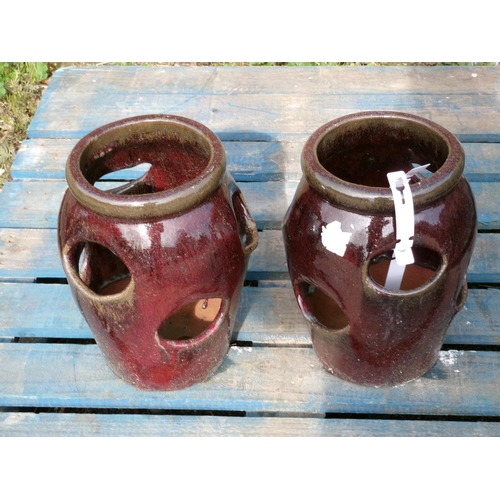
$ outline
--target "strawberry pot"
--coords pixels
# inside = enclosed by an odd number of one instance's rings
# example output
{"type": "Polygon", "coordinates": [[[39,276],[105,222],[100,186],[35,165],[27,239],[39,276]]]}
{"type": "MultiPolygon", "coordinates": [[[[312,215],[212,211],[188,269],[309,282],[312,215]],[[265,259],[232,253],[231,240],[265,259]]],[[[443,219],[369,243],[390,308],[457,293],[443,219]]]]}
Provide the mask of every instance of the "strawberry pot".
{"type": "Polygon", "coordinates": [[[477,227],[475,202],[469,185],[464,176],[464,152],[457,138],[443,127],[426,119],[405,113],[376,111],[357,113],[333,120],[315,131],[304,146],[301,160],[303,176],[283,222],[283,235],[289,271],[297,302],[310,327],[313,348],[326,369],[340,378],[359,384],[375,386],[396,385],[416,378],[427,372],[436,361],[450,322],[466,301],[467,293],[466,271],[472,254],[477,227]],[[389,179],[395,175],[401,177],[401,185],[391,189],[389,179]],[[398,251],[406,252],[406,264],[398,265],[398,251]]]}
{"type": "Polygon", "coordinates": [[[257,230],[238,187],[226,171],[225,152],[219,139],[208,128],[190,119],[169,115],[150,115],[124,119],[98,128],[79,141],[68,158],[66,172],[68,186],[59,213],[58,240],[62,262],[72,293],[108,364],[116,375],[141,389],[168,390],[180,389],[202,381],[215,373],[228,351],[239,297],[243,284],[249,256],[257,244],[257,230]],[[151,166],[139,179],[111,189],[103,189],[103,183],[95,185],[104,175],[145,163],[151,166]]]}

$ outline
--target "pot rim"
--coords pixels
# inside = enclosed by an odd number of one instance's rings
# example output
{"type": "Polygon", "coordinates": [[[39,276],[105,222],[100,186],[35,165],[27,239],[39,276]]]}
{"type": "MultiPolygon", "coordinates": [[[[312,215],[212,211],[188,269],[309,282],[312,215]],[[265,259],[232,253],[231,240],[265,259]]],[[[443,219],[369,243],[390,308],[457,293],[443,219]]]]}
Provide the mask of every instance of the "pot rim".
{"type": "Polygon", "coordinates": [[[152,114],[131,117],[109,123],[94,130],[82,138],[71,151],[66,164],[66,178],[70,191],[78,201],[95,212],[112,217],[136,219],[169,215],[183,211],[200,203],[214,192],[219,186],[225,173],[226,167],[225,151],[219,138],[207,127],[196,121],[180,116],[164,114],[152,114]],[[126,195],[103,191],[95,187],[85,176],[82,171],[82,159],[96,141],[103,141],[100,150],[106,145],[106,138],[116,139],[117,133],[124,131],[126,137],[140,131],[143,126],[150,128],[155,127],[176,128],[180,131],[188,130],[201,138],[209,148],[210,156],[206,166],[196,178],[171,189],[148,194],[130,194],[126,195]]]}
{"type": "Polygon", "coordinates": [[[456,137],[445,128],[428,119],[407,113],[392,111],[364,111],[343,116],[326,123],[315,131],[306,142],[302,152],[301,162],[304,175],[312,188],[334,204],[356,212],[371,214],[388,215],[394,212],[394,201],[390,187],[374,187],[351,183],[342,179],[327,171],[320,163],[317,152],[319,144],[326,136],[340,129],[345,125],[357,122],[361,124],[369,120],[393,121],[398,119],[426,129],[445,142],[448,149],[448,153],[445,161],[437,171],[427,179],[410,185],[412,193],[415,210],[425,208],[449,192],[458,182],[461,178],[464,170],[465,156],[462,146],[456,137]]]}

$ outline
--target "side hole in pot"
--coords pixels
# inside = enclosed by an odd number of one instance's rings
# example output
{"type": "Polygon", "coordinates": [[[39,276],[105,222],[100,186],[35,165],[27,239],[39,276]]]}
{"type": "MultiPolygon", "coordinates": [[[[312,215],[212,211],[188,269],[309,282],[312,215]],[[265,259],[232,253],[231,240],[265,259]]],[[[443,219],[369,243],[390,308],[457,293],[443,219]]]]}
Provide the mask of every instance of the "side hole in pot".
{"type": "Polygon", "coordinates": [[[232,194],[232,203],[236,218],[240,240],[245,253],[251,253],[257,246],[258,242],[257,229],[243,198],[242,193],[238,190],[232,194]]]}
{"type": "Polygon", "coordinates": [[[465,304],[468,294],[468,287],[466,278],[465,276],[464,281],[464,282],[456,298],[455,304],[457,311],[461,310],[465,304]]]}
{"type": "MultiPolygon", "coordinates": [[[[414,247],[413,251],[415,262],[406,266],[400,288],[401,291],[409,291],[420,287],[432,280],[442,263],[441,256],[436,252],[427,248],[421,247],[414,247]]],[[[392,256],[392,252],[388,252],[374,257],[369,264],[368,273],[371,279],[380,286],[385,287],[389,267],[392,256]]]]}
{"type": "Polygon", "coordinates": [[[245,247],[247,243],[248,236],[243,223],[246,219],[247,215],[242,198],[241,192],[237,191],[232,195],[232,202],[235,213],[238,226],[238,230],[240,239],[243,247],[245,247]]]}
{"type": "Polygon", "coordinates": [[[75,247],[73,260],[76,272],[85,285],[93,292],[99,295],[105,296],[117,294],[123,291],[129,284],[131,280],[131,276],[128,268],[118,256],[107,248],[99,244],[92,242],[81,243],[75,247]]]}
{"type": "Polygon", "coordinates": [[[223,303],[222,298],[207,298],[192,302],[184,306],[163,321],[158,330],[159,337],[165,340],[190,340],[199,336],[215,321],[222,307],[223,303]]]}
{"type": "Polygon", "coordinates": [[[349,322],[345,313],[336,301],[319,288],[302,281],[298,286],[299,300],[299,304],[304,315],[310,320],[318,323],[329,329],[334,329],[338,330],[348,326],[349,322]]]}

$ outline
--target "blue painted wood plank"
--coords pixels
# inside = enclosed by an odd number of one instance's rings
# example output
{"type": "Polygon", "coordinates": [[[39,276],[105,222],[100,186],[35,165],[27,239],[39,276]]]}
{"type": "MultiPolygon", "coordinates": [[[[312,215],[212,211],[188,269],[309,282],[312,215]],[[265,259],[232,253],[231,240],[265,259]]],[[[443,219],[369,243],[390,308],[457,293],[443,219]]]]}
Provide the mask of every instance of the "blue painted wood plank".
{"type": "MultiPolygon", "coordinates": [[[[57,278],[64,277],[57,250],[56,229],[10,229],[0,228],[0,281],[42,278],[57,278]]],[[[252,280],[264,280],[289,279],[286,262],[281,231],[261,231],[259,235],[259,245],[250,258],[247,279],[252,280]]],[[[486,233],[478,235],[472,259],[468,272],[468,279],[470,283],[500,283],[500,234],[496,233],[490,234],[486,233]]]]}
{"type": "Polygon", "coordinates": [[[90,88],[88,94],[74,93],[63,95],[57,93],[44,95],[28,130],[28,138],[79,138],[100,126],[119,119],[145,114],[164,113],[184,116],[199,121],[214,131],[222,141],[244,141],[304,140],[321,125],[337,117],[364,110],[390,110],[412,113],[432,120],[444,126],[465,142],[500,142],[500,116],[497,111],[500,106],[500,95],[458,95],[446,96],[403,94],[373,95],[333,95],[329,96],[302,94],[295,95],[245,94],[221,96],[207,95],[188,96],[167,94],[107,94],[93,93],[90,88]]]}
{"type": "MultiPolygon", "coordinates": [[[[112,435],[117,432],[184,435],[185,429],[205,435],[224,431],[229,434],[296,435],[400,435],[498,435],[498,422],[437,422],[381,420],[319,419],[325,412],[370,414],[500,416],[500,352],[443,351],[433,369],[420,379],[400,387],[380,390],[364,388],[340,381],[322,369],[310,346],[306,327],[289,288],[246,288],[242,294],[235,338],[273,347],[233,347],[220,371],[207,382],[178,393],[154,393],[138,391],[119,380],[109,371],[96,345],[0,342],[0,405],[11,409],[0,413],[0,435],[61,432],[112,435]],[[221,410],[240,410],[256,416],[251,418],[189,417],[158,415],[22,413],[15,409],[19,407],[114,408],[221,410]],[[279,412],[276,418],[266,418],[267,412],[279,412]],[[297,418],[282,418],[291,413],[297,418]]],[[[123,71],[107,68],[102,71],[75,69],[63,70],[55,74],[29,130],[37,139],[26,141],[16,160],[13,173],[19,178],[63,179],[65,158],[78,137],[97,126],[130,114],[172,111],[202,121],[225,140],[230,170],[240,181],[299,180],[300,174],[299,156],[303,142],[317,126],[346,112],[387,107],[421,114],[443,124],[465,141],[500,141],[500,68],[459,68],[455,71],[421,71],[417,69],[336,71],[310,68],[279,72],[283,68],[226,71],[218,68],[179,70],[127,68],[123,71]]],[[[68,286],[21,283],[36,277],[63,277],[57,253],[54,223],[62,191],[49,182],[21,184],[25,187],[9,188],[0,198],[0,215],[7,225],[33,228],[3,227],[0,232],[0,338],[8,340],[13,333],[21,337],[89,338],[90,333],[71,298],[68,286]]],[[[500,289],[471,290],[465,309],[452,323],[446,343],[498,345],[500,328],[497,312],[500,289]]],[[[499,219],[497,186],[481,184],[500,181],[500,144],[466,143],[466,174],[475,185],[481,229],[495,229],[499,219]]],[[[288,183],[249,186],[241,186],[260,228],[277,228],[293,190],[288,183]]],[[[248,279],[288,279],[280,231],[262,231],[258,250],[251,257],[248,279]]],[[[500,234],[480,234],[469,273],[470,282],[500,282],[500,234]]]]}
{"type": "MultiPolygon", "coordinates": [[[[11,182],[6,185],[0,197],[0,227],[13,228],[56,228],[58,215],[63,195],[67,188],[66,181],[50,180],[26,180],[22,182],[11,182]]],[[[298,184],[297,182],[254,182],[239,184],[253,217],[259,229],[279,229],[286,210],[293,198],[298,184]]],[[[102,189],[110,189],[119,184],[112,182],[103,182],[96,185],[102,189]]]]}
{"type": "MultiPolygon", "coordinates": [[[[300,180],[302,173],[300,165],[300,158],[304,142],[232,142],[224,141],[223,145],[226,152],[228,170],[236,181],[265,181],[300,180]]],[[[35,178],[40,179],[65,179],[65,166],[67,158],[78,139],[31,139],[23,142],[13,162],[12,173],[14,180],[35,178]]],[[[466,159],[465,175],[470,182],[500,182],[500,144],[492,143],[463,143],[466,159]]],[[[113,173],[115,178],[128,178],[128,170],[113,173]]]]}
{"type": "MultiPolygon", "coordinates": [[[[56,228],[58,214],[63,195],[67,187],[66,181],[50,180],[27,180],[20,182],[13,182],[6,184],[0,197],[0,227],[11,228],[56,228]]],[[[286,211],[293,199],[298,183],[294,182],[252,182],[239,184],[250,211],[259,229],[280,229],[286,211]]],[[[478,183],[472,182],[471,186],[475,197],[478,211],[478,229],[483,230],[500,230],[500,183],[478,183]]],[[[109,189],[117,184],[104,182],[97,185],[102,189],[109,189]]]]}
{"type": "MultiPolygon", "coordinates": [[[[0,316],[2,320],[0,327],[0,335],[5,336],[48,338],[92,338],[92,334],[79,311],[67,285],[53,284],[0,283],[0,316]]],[[[310,345],[310,339],[306,324],[297,306],[291,290],[282,290],[260,289],[253,287],[243,287],[234,330],[233,340],[250,341],[265,343],[310,345]]]]}
{"type": "Polygon", "coordinates": [[[423,377],[398,387],[374,388],[358,386],[338,379],[323,369],[311,348],[284,348],[232,347],[220,370],[208,380],[184,390],[168,392],[140,391],[119,379],[109,370],[97,345],[41,344],[0,344],[0,406],[14,407],[123,408],[207,410],[269,412],[347,413],[500,416],[500,352],[443,351],[433,368],[423,377]]]}
{"type": "Polygon", "coordinates": [[[470,182],[500,182],[500,144],[472,143],[462,143],[466,158],[465,169],[464,174],[470,182]]]}
{"type": "MultiPolygon", "coordinates": [[[[227,168],[236,181],[264,181],[297,180],[301,178],[300,161],[302,143],[288,142],[230,142],[224,141],[223,145],[226,152],[227,168]]],[[[28,178],[51,179],[65,179],[65,167],[67,158],[78,139],[32,139],[23,142],[14,160],[12,167],[12,175],[14,180],[28,178]]],[[[109,175],[108,179],[130,179],[135,177],[131,175],[129,170],[124,170],[109,175]]]]}
{"type": "Polygon", "coordinates": [[[447,96],[457,94],[498,94],[499,67],[392,67],[388,66],[344,67],[155,67],[134,66],[121,67],[64,67],[55,72],[51,79],[49,90],[58,94],[94,91],[99,93],[118,94],[133,92],[144,94],[217,95],[262,94],[270,93],[281,94],[305,93],[326,95],[331,94],[435,94],[447,96]]]}
{"type": "MultiPolygon", "coordinates": [[[[73,300],[68,286],[55,284],[11,283],[0,283],[0,336],[10,339],[17,337],[81,339],[89,339],[93,336],[73,300]]],[[[289,280],[286,287],[280,288],[244,287],[241,296],[233,336],[234,341],[248,341],[261,345],[281,345],[310,346],[311,342],[308,327],[296,303],[289,280]]],[[[448,331],[445,342],[447,344],[500,345],[500,316],[496,313],[500,308],[500,288],[487,290],[470,290],[467,302],[462,312],[456,316],[448,331]]]]}
{"type": "MultiPolygon", "coordinates": [[[[65,277],[60,261],[57,246],[57,231],[53,229],[32,229],[0,228],[0,280],[18,280],[40,278],[60,278],[65,277]]],[[[281,238],[281,232],[276,231],[266,232],[259,233],[259,245],[257,250],[252,254],[247,275],[247,279],[251,280],[266,277],[270,279],[282,279],[288,276],[283,246],[281,238]]]]}
{"type": "Polygon", "coordinates": [[[18,412],[0,413],[0,436],[5,437],[248,437],[408,437],[416,436],[425,437],[500,437],[500,422],[421,421],[417,420],[351,419],[236,417],[109,414],[42,413],[18,412]]]}

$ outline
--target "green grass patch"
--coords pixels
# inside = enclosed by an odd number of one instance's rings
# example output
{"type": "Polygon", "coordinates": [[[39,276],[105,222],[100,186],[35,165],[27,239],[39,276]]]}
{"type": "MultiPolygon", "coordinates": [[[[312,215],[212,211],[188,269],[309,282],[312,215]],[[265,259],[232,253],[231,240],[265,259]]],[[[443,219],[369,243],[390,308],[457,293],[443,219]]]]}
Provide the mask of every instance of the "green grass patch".
{"type": "Polygon", "coordinates": [[[6,181],[10,180],[10,167],[14,157],[22,141],[26,138],[27,128],[36,110],[44,87],[41,82],[47,79],[49,72],[47,64],[42,62],[0,62],[0,190],[6,181]]]}

